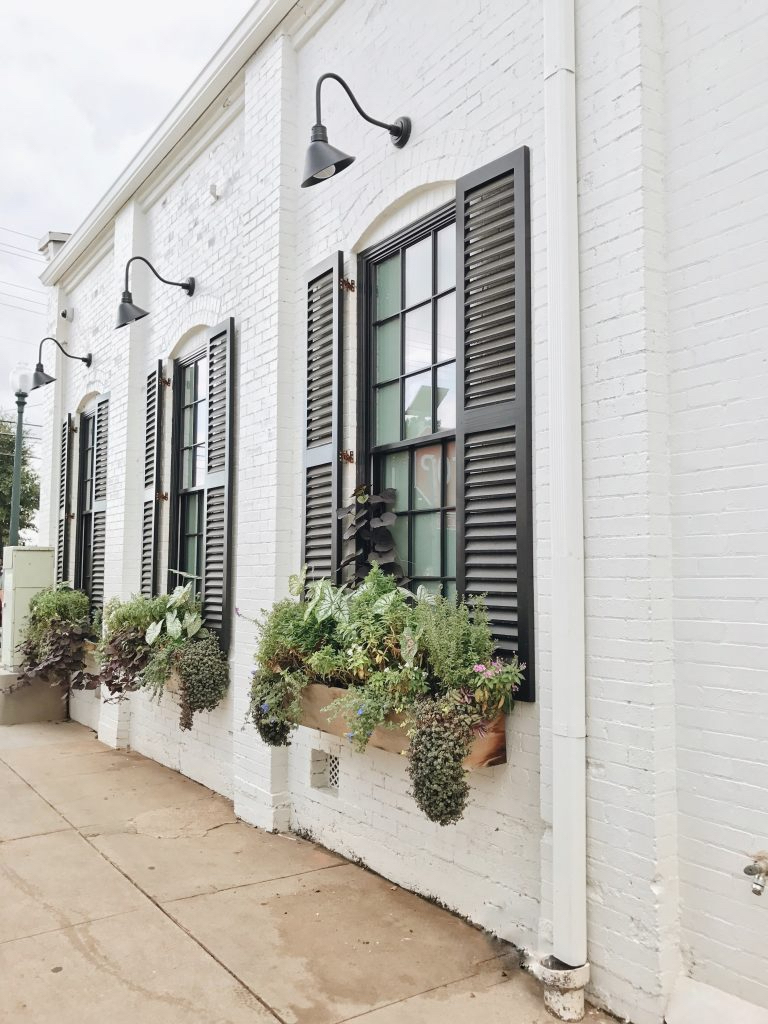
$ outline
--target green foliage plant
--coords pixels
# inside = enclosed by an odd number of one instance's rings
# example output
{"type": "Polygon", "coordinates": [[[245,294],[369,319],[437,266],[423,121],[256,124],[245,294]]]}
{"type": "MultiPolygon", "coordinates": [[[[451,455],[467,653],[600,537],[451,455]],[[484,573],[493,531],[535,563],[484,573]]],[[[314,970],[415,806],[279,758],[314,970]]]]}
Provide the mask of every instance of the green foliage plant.
{"type": "Polygon", "coordinates": [[[349,742],[362,753],[376,728],[404,724],[410,737],[409,767],[415,800],[430,819],[446,825],[461,818],[470,792],[463,763],[475,735],[500,714],[511,711],[524,670],[515,657],[506,661],[496,657],[487,611],[481,598],[468,604],[455,598],[434,596],[420,588],[416,596],[405,590],[380,566],[374,565],[356,589],[348,584],[336,588],[327,578],[306,585],[303,574],[292,579],[291,591],[304,600],[283,599],[258,619],[259,637],[248,715],[264,741],[273,745],[287,745],[302,715],[302,693],[307,686],[320,683],[343,691],[327,708],[328,719],[344,718],[349,742]]]}
{"type": "Polygon", "coordinates": [[[19,682],[22,686],[37,678],[46,678],[54,685],[63,685],[73,688],[83,688],[94,685],[92,678],[85,670],[86,642],[94,636],[89,613],[89,601],[88,596],[64,583],[41,591],[31,599],[20,648],[22,660],[19,682]]]}

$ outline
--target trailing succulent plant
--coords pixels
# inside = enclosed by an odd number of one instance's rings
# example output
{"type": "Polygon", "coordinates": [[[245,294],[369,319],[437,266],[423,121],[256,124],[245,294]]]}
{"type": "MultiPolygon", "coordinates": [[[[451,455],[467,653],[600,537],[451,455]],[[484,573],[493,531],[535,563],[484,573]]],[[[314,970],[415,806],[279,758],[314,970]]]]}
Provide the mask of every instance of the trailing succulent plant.
{"type": "Polygon", "coordinates": [[[329,720],[341,716],[347,724],[347,737],[358,751],[364,751],[375,728],[390,725],[394,716],[405,722],[410,738],[409,769],[415,801],[430,819],[445,825],[460,819],[470,793],[463,763],[476,732],[502,712],[510,711],[523,671],[516,658],[506,661],[494,657],[494,644],[483,600],[467,604],[453,597],[433,596],[421,588],[415,595],[399,586],[381,565],[374,565],[357,588],[347,585],[335,587],[326,578],[305,586],[304,575],[292,578],[290,590],[299,600],[283,599],[259,620],[260,634],[248,716],[264,741],[274,746],[287,744],[302,715],[302,691],[316,682],[344,691],[325,709],[329,720]]]}
{"type": "Polygon", "coordinates": [[[194,712],[213,711],[224,697],[229,683],[229,668],[227,659],[221,649],[217,638],[211,633],[202,639],[183,644],[176,649],[175,666],[181,681],[179,692],[180,714],[180,729],[185,730],[191,729],[194,712]]]}
{"type": "Polygon", "coordinates": [[[64,584],[42,590],[31,599],[22,642],[19,648],[22,655],[22,665],[18,680],[19,684],[26,685],[36,678],[46,678],[53,685],[63,685],[70,688],[84,688],[94,686],[96,681],[85,670],[86,642],[94,637],[94,627],[89,616],[89,600],[87,595],[64,584]]]}

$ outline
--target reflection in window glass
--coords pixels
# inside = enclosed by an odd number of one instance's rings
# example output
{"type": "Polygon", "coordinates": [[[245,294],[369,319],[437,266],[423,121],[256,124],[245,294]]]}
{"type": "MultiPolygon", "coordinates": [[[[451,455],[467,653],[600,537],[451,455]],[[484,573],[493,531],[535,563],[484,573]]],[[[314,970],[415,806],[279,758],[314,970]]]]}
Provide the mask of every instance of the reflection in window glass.
{"type": "Polygon", "coordinates": [[[441,496],[442,466],[442,447],[438,445],[417,448],[414,454],[414,475],[412,507],[416,509],[425,509],[438,508],[442,505],[441,496]]]}
{"type": "Polygon", "coordinates": [[[405,319],[405,373],[432,365],[432,308],[430,303],[406,314],[405,319]]]}
{"type": "Polygon", "coordinates": [[[377,265],[375,276],[376,307],[375,320],[382,320],[400,311],[401,306],[400,297],[400,256],[397,254],[377,265]]]}
{"type": "Polygon", "coordinates": [[[376,440],[378,444],[386,444],[400,439],[400,385],[396,383],[378,389],[376,393],[376,440]]]}
{"type": "Polygon", "coordinates": [[[439,577],[442,575],[440,513],[429,513],[413,516],[413,540],[412,563],[414,575],[439,577]]]}
{"type": "Polygon", "coordinates": [[[455,286],[456,262],[456,227],[455,222],[437,232],[437,291],[441,292],[455,286]]]}
{"type": "Polygon", "coordinates": [[[376,328],[376,346],[375,357],[376,381],[392,380],[400,375],[400,319],[398,318],[376,328]]]}
{"type": "Polygon", "coordinates": [[[437,392],[436,431],[454,429],[456,424],[455,372],[455,364],[451,363],[437,369],[437,392]]]}
{"type": "Polygon", "coordinates": [[[446,491],[446,505],[450,507],[456,507],[456,446],[454,440],[447,443],[445,447],[446,455],[445,463],[446,491]]]}
{"type": "Polygon", "coordinates": [[[411,569],[409,558],[408,529],[408,516],[399,516],[391,528],[391,532],[395,543],[395,547],[397,555],[397,559],[404,574],[410,575],[411,569]]]}
{"type": "Polygon", "coordinates": [[[407,510],[409,506],[409,452],[397,452],[386,457],[384,461],[383,488],[393,488],[397,494],[392,510],[397,512],[407,510]]]}
{"type": "Polygon", "coordinates": [[[454,359],[456,355],[456,296],[454,291],[444,296],[437,301],[436,361],[441,362],[448,359],[454,359]]]}
{"type": "Polygon", "coordinates": [[[432,242],[430,236],[405,249],[405,306],[409,307],[426,299],[432,295],[432,242]]]}
{"type": "Polygon", "coordinates": [[[404,405],[405,433],[405,438],[413,438],[432,433],[432,401],[431,370],[405,379],[405,401],[404,405]]]}

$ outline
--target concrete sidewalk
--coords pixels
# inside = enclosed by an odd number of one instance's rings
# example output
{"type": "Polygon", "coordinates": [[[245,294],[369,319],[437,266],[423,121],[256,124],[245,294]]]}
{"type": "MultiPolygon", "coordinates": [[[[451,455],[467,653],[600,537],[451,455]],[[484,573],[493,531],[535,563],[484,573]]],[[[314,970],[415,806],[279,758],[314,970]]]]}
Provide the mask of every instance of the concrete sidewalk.
{"type": "MultiPolygon", "coordinates": [[[[511,949],[423,900],[313,844],[291,836],[267,834],[235,820],[230,802],[176,773],[134,753],[104,748],[90,731],[72,722],[0,727],[0,1020],[21,1024],[247,1024],[333,1024],[354,1019],[370,1024],[544,1024],[552,1020],[543,1009],[537,984],[521,970],[511,949]]],[[[586,1019],[595,1024],[609,1019],[591,1010],[586,1019]]]]}

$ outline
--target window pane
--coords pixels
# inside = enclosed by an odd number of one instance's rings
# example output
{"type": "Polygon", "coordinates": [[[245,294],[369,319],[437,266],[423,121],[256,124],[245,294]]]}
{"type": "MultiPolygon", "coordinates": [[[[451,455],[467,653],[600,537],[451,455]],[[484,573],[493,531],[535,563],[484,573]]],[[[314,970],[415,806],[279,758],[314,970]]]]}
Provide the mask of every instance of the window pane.
{"type": "Polygon", "coordinates": [[[203,484],[205,477],[207,466],[207,450],[205,445],[197,445],[195,451],[196,451],[195,462],[195,485],[203,484]]]}
{"type": "Polygon", "coordinates": [[[404,574],[410,575],[410,567],[408,547],[408,515],[400,515],[390,529],[394,539],[399,564],[404,574]]]}
{"type": "Polygon", "coordinates": [[[399,312],[401,308],[400,297],[400,256],[397,254],[377,265],[375,278],[376,298],[376,320],[380,320],[399,312]]]}
{"type": "Polygon", "coordinates": [[[400,384],[393,384],[378,389],[376,393],[376,444],[382,444],[400,440],[400,384]]]}
{"type": "Polygon", "coordinates": [[[399,317],[375,329],[376,343],[375,354],[376,382],[397,378],[400,374],[400,321],[399,317]]]}
{"type": "Polygon", "coordinates": [[[405,373],[432,365],[432,344],[431,303],[406,314],[405,323],[405,373]]]}
{"type": "Polygon", "coordinates": [[[446,444],[446,464],[445,468],[446,478],[446,505],[449,507],[456,505],[456,447],[455,442],[450,442],[446,444]]]}
{"type": "Polygon", "coordinates": [[[384,459],[383,482],[383,488],[393,488],[396,492],[396,500],[391,509],[395,512],[408,509],[409,475],[409,452],[399,452],[388,456],[384,459]]]}
{"type": "Polygon", "coordinates": [[[192,494],[185,497],[184,503],[185,507],[183,523],[183,532],[186,534],[196,534],[200,532],[199,511],[199,494],[192,494]]]}
{"type": "Polygon", "coordinates": [[[441,504],[441,474],[442,451],[441,446],[436,445],[417,449],[414,454],[414,490],[412,507],[417,509],[432,508],[439,508],[441,504]]]}
{"type": "Polygon", "coordinates": [[[425,580],[413,579],[410,585],[410,589],[415,593],[419,587],[423,587],[429,594],[438,595],[441,593],[441,586],[440,582],[432,580],[425,580]]]}
{"type": "Polygon", "coordinates": [[[452,292],[437,301],[437,332],[436,345],[438,362],[455,358],[456,352],[456,293],[452,292]]]}
{"type": "Polygon", "coordinates": [[[456,422],[455,381],[456,374],[455,362],[439,368],[437,372],[437,415],[436,430],[446,430],[455,428],[456,422]]]}
{"type": "Polygon", "coordinates": [[[181,567],[181,571],[192,575],[198,575],[198,539],[196,534],[185,539],[182,557],[184,562],[181,567]]]}
{"type": "Polygon", "coordinates": [[[208,402],[205,400],[198,403],[196,407],[196,432],[195,443],[207,445],[207,436],[208,402]]]}
{"type": "Polygon", "coordinates": [[[196,392],[195,385],[195,365],[192,364],[184,367],[182,371],[183,375],[183,405],[189,405],[194,401],[196,392]]]}
{"type": "Polygon", "coordinates": [[[456,585],[455,580],[447,580],[443,586],[444,597],[456,597],[456,585]]]}
{"type": "Polygon", "coordinates": [[[435,576],[441,576],[441,552],[440,513],[431,513],[414,516],[413,527],[413,547],[412,558],[414,575],[435,576]]]}
{"type": "Polygon", "coordinates": [[[194,467],[195,447],[183,449],[182,454],[181,481],[181,488],[185,489],[193,486],[194,482],[194,467]]]}
{"type": "Polygon", "coordinates": [[[417,437],[432,433],[432,401],[431,370],[405,379],[405,438],[417,437]]]}
{"type": "Polygon", "coordinates": [[[197,361],[196,365],[197,369],[196,384],[196,397],[198,400],[207,398],[208,378],[208,360],[206,356],[197,361]]]}
{"type": "Polygon", "coordinates": [[[455,577],[456,573],[456,512],[445,512],[445,534],[444,538],[445,548],[445,572],[446,576],[455,577]]]}
{"type": "Polygon", "coordinates": [[[456,226],[454,222],[437,232],[437,287],[438,293],[456,285],[456,226]]]}
{"type": "Polygon", "coordinates": [[[432,273],[431,260],[432,241],[430,236],[413,245],[405,250],[405,276],[406,306],[411,306],[431,296],[432,292],[432,273]]]}
{"type": "Polygon", "coordinates": [[[184,408],[183,415],[182,440],[182,446],[188,446],[194,444],[195,438],[195,432],[194,428],[195,420],[195,405],[184,408]]]}

